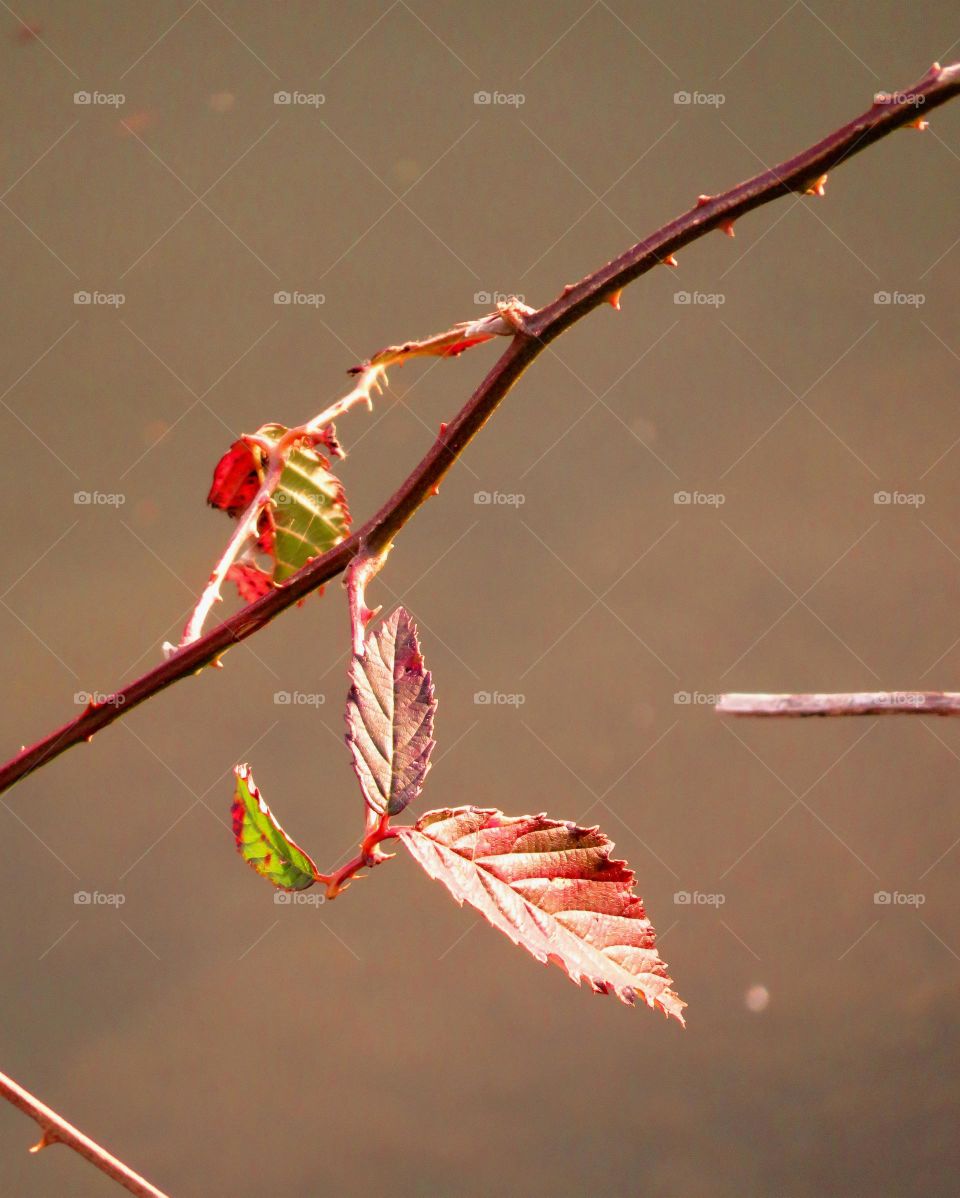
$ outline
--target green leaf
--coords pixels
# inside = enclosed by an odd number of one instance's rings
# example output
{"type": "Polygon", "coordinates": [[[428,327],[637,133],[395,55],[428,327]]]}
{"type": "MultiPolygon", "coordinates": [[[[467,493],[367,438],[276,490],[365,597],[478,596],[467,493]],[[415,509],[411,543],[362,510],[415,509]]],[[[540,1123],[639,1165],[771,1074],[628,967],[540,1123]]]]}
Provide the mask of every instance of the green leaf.
{"type": "Polygon", "coordinates": [[[303,890],[312,885],[317,878],[317,869],[310,857],[285,833],[262,798],[254,782],[249,765],[241,764],[235,767],[236,789],[232,807],[233,830],[238,851],[251,867],[278,888],[286,890],[303,890]]]}
{"type": "MultiPolygon", "coordinates": [[[[313,448],[303,445],[291,451],[274,494],[272,551],[275,561],[273,581],[279,583],[289,578],[311,559],[322,555],[346,537],[350,528],[350,515],[342,485],[313,448]]],[[[281,425],[267,425],[260,429],[258,435],[275,444],[288,431],[281,425]]]]}

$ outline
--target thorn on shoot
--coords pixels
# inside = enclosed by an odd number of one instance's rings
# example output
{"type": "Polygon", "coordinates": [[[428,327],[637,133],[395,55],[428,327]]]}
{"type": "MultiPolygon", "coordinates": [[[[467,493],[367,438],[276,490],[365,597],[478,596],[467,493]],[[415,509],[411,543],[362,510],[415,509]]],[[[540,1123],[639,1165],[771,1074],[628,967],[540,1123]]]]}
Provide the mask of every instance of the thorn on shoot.
{"type": "Polygon", "coordinates": [[[356,657],[363,657],[365,652],[365,629],[381,609],[380,605],[374,609],[369,608],[365,601],[365,587],[376,575],[382,567],[392,544],[379,553],[362,552],[354,558],[347,570],[344,584],[347,590],[352,632],[353,651],[356,657]]]}
{"type": "Polygon", "coordinates": [[[672,253],[663,258],[662,263],[666,266],[676,268],[678,264],[677,260],[672,253]]]}
{"type": "Polygon", "coordinates": [[[623,289],[621,288],[610,293],[606,302],[608,303],[617,311],[621,311],[621,298],[623,289]]]}
{"type": "Polygon", "coordinates": [[[929,122],[923,118],[917,117],[916,119],[908,124],[907,128],[915,129],[919,131],[923,131],[929,128],[929,122]]]}
{"type": "Polygon", "coordinates": [[[732,220],[729,220],[722,222],[718,225],[718,229],[731,238],[735,237],[734,224],[732,220]]]}
{"type": "Polygon", "coordinates": [[[806,187],[803,193],[804,195],[824,197],[825,193],[825,187],[828,176],[825,172],[806,187]]]}

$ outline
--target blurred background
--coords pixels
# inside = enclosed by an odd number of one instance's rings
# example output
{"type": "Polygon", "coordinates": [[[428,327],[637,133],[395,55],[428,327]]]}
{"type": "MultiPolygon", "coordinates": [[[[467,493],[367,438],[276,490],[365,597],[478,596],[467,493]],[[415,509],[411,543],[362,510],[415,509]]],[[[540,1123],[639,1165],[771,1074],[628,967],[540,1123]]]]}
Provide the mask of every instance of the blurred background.
{"type": "MultiPolygon", "coordinates": [[[[928,133],[898,132],[830,176],[825,199],[787,198],[696,244],[554,344],[523,379],[432,501],[403,532],[371,601],[414,611],[439,698],[436,762],[419,808],[471,803],[601,824],[633,867],[688,1016],[688,1028],[590,995],[510,945],[403,858],[387,865],[332,906],[285,906],[236,858],[228,825],[232,766],[247,759],[284,824],[324,868],[353,852],[363,812],[342,739],[349,621],[339,584],[228,654],[224,670],[181,683],[3,796],[5,917],[0,934],[2,1068],[177,1198],[293,1192],[440,1194],[914,1195],[955,1191],[960,943],[960,723],[934,720],[723,722],[709,706],[718,691],[960,687],[959,103],[933,112],[928,133]]],[[[734,4],[356,2],[260,4],[230,0],[143,4],[26,0],[0,12],[3,506],[6,530],[0,586],[3,755],[71,717],[87,692],[109,691],[161,660],[231,530],[204,502],[214,464],[235,436],[268,421],[300,423],[346,390],[346,369],[381,347],[480,315],[509,293],[537,305],[709,193],[783,160],[960,50],[955,5],[741,0],[734,4]]],[[[493,362],[499,345],[393,372],[389,394],[338,428],[350,456],[340,469],[359,523],[396,488],[493,362]]],[[[106,1198],[116,1187],[65,1149],[27,1156],[36,1128],[8,1106],[0,1110],[0,1193],[18,1198],[106,1198]]]]}

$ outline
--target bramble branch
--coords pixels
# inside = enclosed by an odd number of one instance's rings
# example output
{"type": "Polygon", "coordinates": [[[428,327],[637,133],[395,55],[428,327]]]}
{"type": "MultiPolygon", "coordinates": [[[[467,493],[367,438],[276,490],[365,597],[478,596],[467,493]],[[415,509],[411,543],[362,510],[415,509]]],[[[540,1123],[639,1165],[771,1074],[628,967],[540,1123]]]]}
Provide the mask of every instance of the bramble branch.
{"type": "MultiPolygon", "coordinates": [[[[496,409],[518,378],[551,341],[604,302],[618,308],[622,289],[656,265],[674,265],[677,251],[714,229],[732,234],[734,222],[750,211],[789,193],[823,195],[828,172],[894,130],[907,126],[924,128],[922,117],[960,92],[960,63],[945,67],[935,64],[912,89],[876,96],[868,111],[793,158],[716,196],[701,196],[691,209],[576,284],[568,285],[556,300],[533,312],[516,306],[499,314],[509,327],[510,343],[456,417],[444,428],[428,452],[390,499],[358,531],[202,637],[174,651],[170,658],[99,703],[91,703],[81,714],[0,766],[0,793],[174,683],[216,662],[227,649],[257,632],[280,613],[343,572],[360,552],[380,555],[419,508],[433,494],[451,466],[496,409]]],[[[390,350],[396,362],[425,353],[455,353],[496,335],[497,330],[468,339],[469,323],[431,339],[390,350]]],[[[379,355],[358,369],[361,373],[384,360],[379,355]]]]}
{"type": "Polygon", "coordinates": [[[948,692],[897,691],[885,692],[765,694],[759,693],[729,693],[721,695],[714,709],[720,714],[736,716],[791,717],[880,715],[923,715],[960,716],[960,693],[948,692]]]}
{"type": "Polygon", "coordinates": [[[42,1130],[41,1139],[29,1150],[34,1153],[57,1143],[66,1145],[133,1194],[148,1198],[168,1198],[165,1194],[132,1170],[4,1074],[0,1073],[0,1095],[35,1121],[42,1130]]]}

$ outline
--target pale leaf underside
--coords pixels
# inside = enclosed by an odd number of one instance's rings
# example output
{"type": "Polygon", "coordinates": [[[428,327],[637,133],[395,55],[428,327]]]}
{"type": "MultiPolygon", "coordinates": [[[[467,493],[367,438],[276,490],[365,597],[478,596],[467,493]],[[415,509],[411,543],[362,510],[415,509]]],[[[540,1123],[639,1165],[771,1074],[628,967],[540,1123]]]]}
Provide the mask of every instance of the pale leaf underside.
{"type": "Polygon", "coordinates": [[[346,739],[354,759],[354,768],[368,805],[379,814],[400,812],[420,793],[429,765],[436,702],[430,672],[425,669],[412,617],[400,607],[368,637],[363,657],[354,657],[350,671],[351,686],[347,700],[346,716],[347,728],[346,739]]]}
{"type": "Polygon", "coordinates": [[[671,990],[665,964],[657,954],[655,932],[633,887],[634,873],[621,861],[611,859],[612,842],[595,828],[584,828],[538,815],[509,817],[497,810],[468,807],[427,812],[413,828],[396,828],[397,835],[429,875],[442,882],[459,903],[469,902],[492,924],[542,962],[552,962],[564,968],[577,985],[584,979],[597,993],[612,993],[631,1006],[640,998],[682,1022],[685,1003],[671,990]]]}

